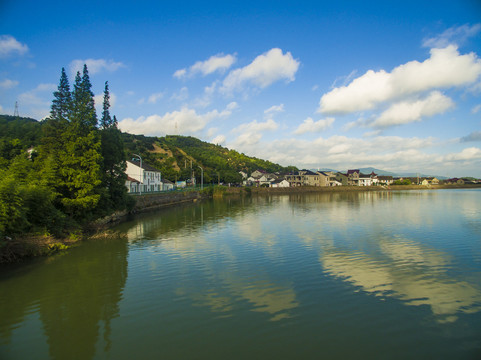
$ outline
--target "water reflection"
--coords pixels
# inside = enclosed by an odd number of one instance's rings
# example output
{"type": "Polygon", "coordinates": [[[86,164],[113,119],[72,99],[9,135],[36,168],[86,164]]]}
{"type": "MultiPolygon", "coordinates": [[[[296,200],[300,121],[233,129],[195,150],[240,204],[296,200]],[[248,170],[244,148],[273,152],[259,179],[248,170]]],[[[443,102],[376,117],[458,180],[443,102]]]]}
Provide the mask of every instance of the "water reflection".
{"type": "Polygon", "coordinates": [[[428,305],[434,315],[438,316],[437,320],[441,322],[451,322],[457,320],[456,314],[461,312],[470,313],[480,311],[481,289],[468,281],[458,279],[449,275],[449,256],[431,249],[423,249],[415,244],[397,239],[403,242],[392,242],[384,239],[381,244],[382,255],[374,256],[358,252],[347,253],[334,248],[329,248],[321,255],[320,260],[323,267],[328,273],[378,296],[389,296],[405,301],[407,305],[428,305]]]}
{"type": "MultiPolygon", "coordinates": [[[[257,242],[265,251],[264,255],[272,257],[267,250],[276,246],[275,235],[265,230],[273,224],[262,223],[260,213],[265,217],[274,208],[278,201],[271,198],[249,198],[234,198],[202,203],[195,207],[180,207],[176,213],[166,211],[145,215],[140,221],[130,224],[130,228],[126,230],[129,241],[133,244],[144,247],[142,251],[159,252],[169,257],[175,257],[179,267],[187,271],[189,267],[195,265],[195,278],[179,278],[176,295],[190,297],[196,305],[210,308],[212,312],[228,317],[233,315],[239,308],[239,303],[248,302],[249,311],[266,313],[271,321],[276,321],[290,317],[290,311],[299,305],[291,284],[278,280],[273,280],[268,272],[253,272],[251,266],[243,259],[257,242]],[[199,280],[208,288],[196,291],[199,280]],[[212,263],[214,257],[223,264],[221,268],[212,263]],[[213,241],[212,237],[227,239],[221,242],[213,241]],[[225,225],[232,221],[231,227],[225,225]]],[[[151,264],[152,272],[158,266],[151,264]]]]}
{"type": "Polygon", "coordinates": [[[222,347],[224,356],[232,348],[240,349],[250,341],[267,353],[277,343],[294,353],[303,348],[307,358],[316,356],[326,347],[335,348],[345,334],[358,339],[357,346],[375,350],[380,343],[398,346],[405,344],[435,348],[444,347],[444,335],[462,329],[471,336],[472,347],[478,346],[481,303],[481,252],[479,232],[481,220],[481,192],[409,192],[325,193],[218,199],[142,215],[116,227],[127,238],[108,242],[91,242],[46,262],[11,269],[0,276],[0,358],[101,358],[134,357],[142,347],[151,357],[194,358],[204,349],[203,356],[222,347]],[[397,341],[395,332],[386,333],[386,321],[400,325],[403,338],[397,341]],[[366,328],[366,318],[369,322],[369,332],[361,334],[366,328]],[[28,341],[29,348],[22,348],[24,339],[28,341]]]}
{"type": "Polygon", "coordinates": [[[111,321],[119,315],[119,305],[127,276],[127,245],[125,240],[113,239],[111,240],[98,240],[94,243],[71,250],[67,253],[34,263],[29,266],[15,266],[7,271],[3,271],[0,280],[2,292],[0,299],[0,332],[1,342],[5,345],[10,343],[14,334],[22,329],[22,322],[34,312],[39,314],[44,338],[37,341],[45,341],[48,345],[48,354],[40,355],[33,341],[28,341],[29,345],[14,343],[8,353],[2,354],[2,358],[36,358],[69,359],[92,359],[96,352],[96,345],[100,343],[107,353],[111,345],[111,321]]]}

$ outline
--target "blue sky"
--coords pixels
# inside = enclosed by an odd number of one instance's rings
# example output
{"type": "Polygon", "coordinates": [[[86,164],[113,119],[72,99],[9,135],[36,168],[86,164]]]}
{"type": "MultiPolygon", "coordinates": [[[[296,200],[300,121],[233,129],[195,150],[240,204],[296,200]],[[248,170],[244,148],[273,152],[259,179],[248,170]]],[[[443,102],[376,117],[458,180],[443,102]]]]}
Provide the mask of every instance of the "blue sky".
{"type": "Polygon", "coordinates": [[[12,114],[17,101],[20,115],[41,119],[48,115],[52,98],[59,81],[61,68],[65,67],[72,83],[77,69],[87,62],[99,106],[105,80],[109,82],[112,99],[111,113],[116,115],[121,129],[130,133],[160,136],[167,134],[190,135],[257,157],[301,168],[331,168],[342,170],[371,166],[396,172],[415,172],[448,176],[481,176],[481,2],[473,0],[447,1],[201,1],[128,1],[82,2],[1,0],[0,5],[0,113],[12,114]]]}

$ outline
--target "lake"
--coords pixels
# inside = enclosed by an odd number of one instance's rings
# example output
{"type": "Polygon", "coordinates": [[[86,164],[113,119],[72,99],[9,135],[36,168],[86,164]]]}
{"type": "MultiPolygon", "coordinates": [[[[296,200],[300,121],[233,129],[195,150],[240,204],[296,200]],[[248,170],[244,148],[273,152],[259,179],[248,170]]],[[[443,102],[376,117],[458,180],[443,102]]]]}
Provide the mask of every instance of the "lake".
{"type": "Polygon", "coordinates": [[[89,241],[56,256],[0,267],[0,359],[320,359],[481,359],[481,189],[374,192],[337,192],[215,199],[141,215],[114,227],[125,236],[117,239],[89,241]]]}

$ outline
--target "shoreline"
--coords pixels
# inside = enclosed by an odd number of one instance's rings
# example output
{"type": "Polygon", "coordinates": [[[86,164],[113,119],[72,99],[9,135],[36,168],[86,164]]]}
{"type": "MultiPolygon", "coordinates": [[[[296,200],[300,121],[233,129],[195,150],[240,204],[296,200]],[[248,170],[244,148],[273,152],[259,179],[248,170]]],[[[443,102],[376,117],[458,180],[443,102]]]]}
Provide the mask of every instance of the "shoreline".
{"type": "Polygon", "coordinates": [[[301,194],[306,193],[360,192],[380,191],[425,190],[458,189],[481,189],[481,184],[471,184],[467,185],[407,185],[373,186],[368,187],[358,186],[312,187],[273,188],[255,187],[222,187],[200,191],[176,192],[140,195],[136,196],[136,203],[131,212],[125,211],[118,212],[89,224],[82,233],[74,233],[69,237],[61,239],[48,235],[26,234],[20,235],[14,238],[7,238],[0,245],[0,264],[5,264],[19,262],[26,259],[53,255],[66,250],[81,243],[87,239],[99,239],[118,238],[118,234],[108,230],[111,226],[124,221],[133,215],[179,205],[196,202],[203,199],[236,196],[255,196],[301,194]]]}
{"type": "Polygon", "coordinates": [[[466,189],[481,188],[481,184],[470,184],[466,185],[404,185],[374,186],[345,186],[323,187],[307,186],[282,188],[252,187],[248,188],[242,187],[227,187],[225,193],[227,195],[234,194],[250,193],[243,189],[250,189],[251,194],[261,195],[262,194],[284,194],[301,193],[324,192],[344,192],[377,191],[388,191],[411,190],[428,190],[451,189],[466,189]]]}

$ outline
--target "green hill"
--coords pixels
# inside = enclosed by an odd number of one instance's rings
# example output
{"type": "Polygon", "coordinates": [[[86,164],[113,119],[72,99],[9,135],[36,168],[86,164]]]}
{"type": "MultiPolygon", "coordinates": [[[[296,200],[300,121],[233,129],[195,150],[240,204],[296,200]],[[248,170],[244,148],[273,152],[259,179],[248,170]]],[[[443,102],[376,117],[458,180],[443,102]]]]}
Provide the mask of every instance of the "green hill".
{"type": "MultiPolygon", "coordinates": [[[[122,133],[127,161],[132,159],[134,154],[139,154],[145,162],[162,172],[162,177],[172,181],[190,179],[193,175],[200,181],[201,169],[203,169],[204,183],[217,182],[231,183],[240,181],[239,171],[243,171],[249,174],[257,168],[271,173],[277,172],[284,173],[296,170],[296,167],[284,167],[268,161],[249,156],[227,148],[209,143],[190,136],[176,136],[154,137],[122,133]]],[[[41,136],[41,130],[43,123],[31,118],[14,117],[7,115],[0,115],[0,157],[7,161],[30,147],[39,145],[41,136]]]]}
{"type": "Polygon", "coordinates": [[[241,181],[239,171],[243,171],[248,174],[257,169],[273,172],[286,173],[297,169],[293,167],[283,167],[277,164],[240,153],[221,146],[202,141],[196,138],[183,136],[147,137],[142,135],[134,135],[123,133],[123,137],[127,155],[132,157],[134,153],[141,155],[144,161],[161,171],[163,177],[172,181],[190,178],[192,170],[196,178],[200,178],[202,167],[204,176],[204,183],[216,182],[236,182],[241,181]]]}

